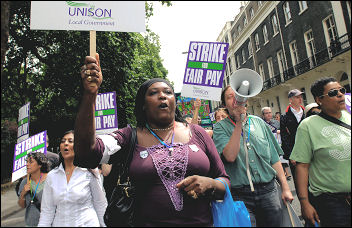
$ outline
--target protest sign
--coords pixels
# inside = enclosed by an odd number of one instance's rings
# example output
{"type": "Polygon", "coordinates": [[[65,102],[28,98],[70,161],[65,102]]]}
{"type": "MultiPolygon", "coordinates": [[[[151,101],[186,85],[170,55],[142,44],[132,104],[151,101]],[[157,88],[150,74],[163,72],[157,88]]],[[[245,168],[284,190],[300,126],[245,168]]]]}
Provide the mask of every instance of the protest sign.
{"type": "MultiPolygon", "coordinates": [[[[189,114],[193,115],[194,107],[194,98],[192,98],[180,96],[177,100],[177,107],[183,116],[189,114]]],[[[207,100],[201,100],[201,105],[198,112],[198,116],[201,117],[201,125],[210,125],[211,123],[210,116],[209,118],[210,108],[210,102],[207,100]]]]}
{"type": "Polygon", "coordinates": [[[29,130],[30,112],[30,102],[26,104],[19,109],[18,124],[17,139],[17,143],[19,143],[29,137],[29,130]]]}
{"type": "Polygon", "coordinates": [[[77,2],[69,1],[31,1],[31,12],[30,29],[35,30],[60,30],[109,31],[134,32],[145,32],[145,1],[81,1],[77,2]]]}
{"type": "Polygon", "coordinates": [[[21,142],[15,145],[14,156],[13,166],[12,181],[13,182],[25,175],[27,174],[26,162],[27,156],[30,153],[38,153],[38,152],[46,154],[47,152],[46,144],[47,138],[47,130],[42,132],[28,138],[21,142]]]}
{"type": "Polygon", "coordinates": [[[202,99],[220,101],[222,86],[226,65],[227,54],[229,45],[228,43],[210,42],[196,42],[192,41],[190,44],[188,54],[186,67],[183,82],[183,86],[180,94],[185,97],[198,98],[202,99]]]}
{"type": "Polygon", "coordinates": [[[95,109],[95,118],[96,134],[99,134],[110,133],[118,129],[117,111],[116,100],[116,93],[114,90],[113,92],[101,93],[97,95],[95,109]]]}
{"type": "Polygon", "coordinates": [[[351,114],[351,93],[346,93],[345,96],[345,103],[347,111],[351,114]]]}

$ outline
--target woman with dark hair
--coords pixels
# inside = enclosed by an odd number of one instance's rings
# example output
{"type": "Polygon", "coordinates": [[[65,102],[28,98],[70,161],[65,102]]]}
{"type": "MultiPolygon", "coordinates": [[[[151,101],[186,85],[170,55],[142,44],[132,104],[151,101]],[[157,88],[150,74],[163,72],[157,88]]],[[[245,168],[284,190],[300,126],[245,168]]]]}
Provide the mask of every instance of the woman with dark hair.
{"type": "Polygon", "coordinates": [[[345,109],[345,88],[338,83],[335,78],[322,78],[313,83],[311,87],[311,92],[316,102],[321,109],[320,113],[309,117],[302,121],[297,131],[295,144],[290,158],[299,162],[296,168],[296,176],[297,194],[300,201],[302,214],[306,221],[314,226],[317,221],[322,226],[334,227],[343,226],[351,227],[351,209],[350,205],[351,197],[351,116],[345,109]]]}
{"type": "MultiPolygon", "coordinates": [[[[134,113],[137,120],[137,142],[129,170],[129,177],[136,188],[134,224],[138,226],[213,226],[210,202],[214,199],[223,199],[225,187],[221,182],[214,179],[220,177],[229,182],[228,177],[212,140],[202,127],[194,124],[189,124],[184,121],[180,112],[176,107],[176,98],[172,87],[166,79],[154,78],[143,83],[138,90],[136,97],[134,113]]],[[[85,92],[75,124],[76,139],[75,148],[76,153],[75,164],[87,167],[95,167],[99,162],[107,163],[111,155],[118,153],[121,148],[127,146],[132,131],[131,127],[125,127],[111,134],[95,136],[94,113],[94,104],[102,78],[99,61],[98,54],[96,58],[86,57],[85,64],[82,68],[81,75],[85,92]]]]}
{"type": "Polygon", "coordinates": [[[19,196],[18,205],[22,208],[26,208],[25,218],[25,222],[26,226],[37,226],[39,221],[43,189],[47,175],[48,171],[48,158],[42,153],[38,152],[36,153],[31,153],[27,155],[27,175],[29,175],[29,183],[27,183],[27,178],[24,178],[21,183],[18,192],[19,196]]]}
{"type": "Polygon", "coordinates": [[[88,170],[84,168],[76,167],[73,163],[75,153],[73,148],[74,142],[74,131],[71,130],[64,133],[60,145],[60,166],[49,172],[44,188],[42,201],[40,218],[38,226],[67,226],[71,227],[84,226],[105,226],[103,218],[107,204],[104,191],[103,190],[98,169],[88,170]]]}

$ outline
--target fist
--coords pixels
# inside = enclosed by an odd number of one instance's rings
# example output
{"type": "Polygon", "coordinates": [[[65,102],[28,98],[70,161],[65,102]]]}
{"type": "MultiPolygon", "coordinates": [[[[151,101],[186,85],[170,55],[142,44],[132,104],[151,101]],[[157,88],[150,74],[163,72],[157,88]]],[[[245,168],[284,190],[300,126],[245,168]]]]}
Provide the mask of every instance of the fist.
{"type": "Polygon", "coordinates": [[[99,88],[102,82],[102,74],[100,64],[99,56],[96,52],[96,54],[95,58],[90,56],[86,56],[85,60],[85,64],[81,68],[81,77],[83,82],[84,90],[90,94],[97,94],[99,88]]]}

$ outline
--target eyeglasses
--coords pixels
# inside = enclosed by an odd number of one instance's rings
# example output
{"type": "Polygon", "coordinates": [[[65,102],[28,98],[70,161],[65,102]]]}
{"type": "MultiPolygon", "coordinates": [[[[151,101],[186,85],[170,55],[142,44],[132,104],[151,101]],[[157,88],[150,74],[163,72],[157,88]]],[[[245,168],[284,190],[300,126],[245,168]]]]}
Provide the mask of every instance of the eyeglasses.
{"type": "Polygon", "coordinates": [[[332,97],[337,96],[339,91],[343,94],[347,93],[346,92],[346,89],[343,87],[339,89],[334,89],[329,91],[327,94],[323,95],[320,96],[320,98],[327,95],[330,97],[332,97]]]}

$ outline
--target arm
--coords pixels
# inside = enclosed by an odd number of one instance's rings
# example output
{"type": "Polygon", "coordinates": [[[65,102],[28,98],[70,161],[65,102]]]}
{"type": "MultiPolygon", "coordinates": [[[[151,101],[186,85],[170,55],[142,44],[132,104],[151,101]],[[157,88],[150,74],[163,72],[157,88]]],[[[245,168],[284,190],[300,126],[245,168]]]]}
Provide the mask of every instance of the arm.
{"type": "Polygon", "coordinates": [[[74,161],[76,165],[83,167],[93,168],[97,167],[99,158],[97,158],[93,152],[95,144],[95,120],[94,116],[95,112],[95,100],[98,93],[98,89],[102,82],[102,75],[100,69],[99,55],[96,53],[96,59],[92,58],[94,57],[87,56],[85,60],[85,64],[82,68],[81,75],[83,83],[84,88],[84,92],[80,107],[76,119],[75,126],[74,149],[75,153],[75,157],[74,161]],[[91,70],[91,75],[93,79],[90,83],[87,79],[88,75],[84,74],[87,69],[91,70]],[[94,165],[90,161],[94,160],[94,165]]]}
{"type": "Polygon", "coordinates": [[[194,111],[192,121],[191,123],[194,124],[198,124],[198,120],[199,110],[201,105],[201,101],[198,97],[194,103],[195,110],[194,111]]]}
{"type": "Polygon", "coordinates": [[[41,205],[41,210],[40,217],[38,225],[38,227],[47,227],[52,226],[52,224],[54,220],[56,209],[56,205],[54,202],[54,193],[53,193],[49,178],[47,176],[43,190],[42,200],[41,205]]]}
{"type": "Polygon", "coordinates": [[[103,176],[108,176],[110,173],[112,168],[112,164],[102,164],[102,170],[101,168],[103,176]]]}
{"type": "MultiPolygon", "coordinates": [[[[104,227],[106,226],[104,222],[104,215],[107,205],[107,201],[104,190],[103,191],[103,186],[101,186],[100,175],[97,177],[92,176],[90,183],[90,188],[92,196],[92,202],[96,212],[99,220],[100,226],[104,227]]],[[[94,171],[97,172],[97,170],[94,171]]]]}
{"type": "Polygon", "coordinates": [[[308,197],[308,183],[309,163],[298,163],[296,167],[296,180],[297,190],[298,197],[300,201],[302,214],[303,217],[311,222],[311,224],[315,224],[315,221],[319,221],[317,222],[320,223],[319,217],[315,209],[310,203],[308,197]]]}
{"type": "Polygon", "coordinates": [[[25,178],[24,178],[21,183],[20,188],[19,186],[19,191],[21,192],[19,196],[18,204],[21,208],[25,208],[26,206],[26,201],[25,197],[28,192],[30,189],[30,185],[31,184],[27,183],[27,179],[25,178]]]}
{"type": "Polygon", "coordinates": [[[276,170],[278,179],[279,179],[282,190],[282,194],[281,196],[284,203],[286,204],[286,201],[292,202],[294,198],[293,197],[286,179],[282,166],[280,161],[279,161],[272,165],[272,167],[276,170]]]}
{"type": "Polygon", "coordinates": [[[243,106],[237,106],[233,109],[229,109],[229,115],[233,117],[234,118],[236,122],[236,126],[229,141],[223,150],[223,155],[228,162],[234,162],[236,159],[240,150],[241,145],[240,144],[240,139],[242,130],[242,126],[241,115],[246,113],[246,108],[243,106]]]}

